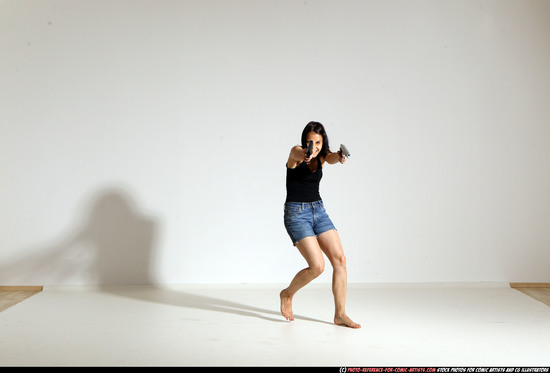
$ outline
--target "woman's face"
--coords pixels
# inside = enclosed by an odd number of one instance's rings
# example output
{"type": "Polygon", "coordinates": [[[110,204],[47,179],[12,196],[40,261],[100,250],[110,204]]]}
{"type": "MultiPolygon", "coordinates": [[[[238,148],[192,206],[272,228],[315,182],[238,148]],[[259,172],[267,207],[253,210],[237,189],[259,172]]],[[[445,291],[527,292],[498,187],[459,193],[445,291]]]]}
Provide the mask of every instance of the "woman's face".
{"type": "Polygon", "coordinates": [[[318,155],[322,148],[323,144],[323,136],[312,131],[307,134],[307,138],[306,145],[309,145],[309,141],[313,141],[313,152],[311,157],[314,158],[318,155]]]}

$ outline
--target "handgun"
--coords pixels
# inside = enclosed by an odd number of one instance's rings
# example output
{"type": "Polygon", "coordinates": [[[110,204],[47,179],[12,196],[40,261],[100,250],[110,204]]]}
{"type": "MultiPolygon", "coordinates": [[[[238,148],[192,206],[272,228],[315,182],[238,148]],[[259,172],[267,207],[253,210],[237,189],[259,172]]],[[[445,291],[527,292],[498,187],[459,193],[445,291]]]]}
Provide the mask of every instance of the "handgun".
{"type": "Polygon", "coordinates": [[[343,156],[348,157],[351,155],[349,151],[344,144],[341,144],[340,147],[340,151],[343,156]]]}
{"type": "Polygon", "coordinates": [[[313,141],[309,141],[308,146],[307,152],[306,154],[307,158],[309,158],[313,152],[313,141]]]}

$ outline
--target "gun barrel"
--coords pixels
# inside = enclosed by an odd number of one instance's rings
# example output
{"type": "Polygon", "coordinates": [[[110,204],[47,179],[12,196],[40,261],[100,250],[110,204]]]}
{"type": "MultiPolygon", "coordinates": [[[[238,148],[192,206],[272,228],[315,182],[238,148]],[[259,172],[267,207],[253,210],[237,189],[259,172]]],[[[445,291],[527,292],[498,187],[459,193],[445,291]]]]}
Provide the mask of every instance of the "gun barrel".
{"type": "Polygon", "coordinates": [[[313,151],[313,141],[309,141],[308,146],[307,153],[307,157],[310,157],[313,151]]]}
{"type": "Polygon", "coordinates": [[[343,156],[349,157],[351,155],[349,151],[344,144],[341,144],[340,147],[341,152],[343,156]]]}

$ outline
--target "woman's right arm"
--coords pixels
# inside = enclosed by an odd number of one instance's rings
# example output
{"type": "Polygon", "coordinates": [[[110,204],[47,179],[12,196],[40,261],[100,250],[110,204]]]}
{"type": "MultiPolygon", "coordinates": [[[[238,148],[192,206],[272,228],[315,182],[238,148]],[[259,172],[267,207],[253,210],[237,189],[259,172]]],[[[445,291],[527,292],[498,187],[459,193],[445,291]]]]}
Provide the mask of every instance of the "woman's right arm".
{"type": "Polygon", "coordinates": [[[301,163],[304,161],[308,162],[309,160],[306,156],[306,150],[300,146],[297,145],[292,148],[290,152],[287,164],[287,167],[292,169],[296,167],[301,163]]]}

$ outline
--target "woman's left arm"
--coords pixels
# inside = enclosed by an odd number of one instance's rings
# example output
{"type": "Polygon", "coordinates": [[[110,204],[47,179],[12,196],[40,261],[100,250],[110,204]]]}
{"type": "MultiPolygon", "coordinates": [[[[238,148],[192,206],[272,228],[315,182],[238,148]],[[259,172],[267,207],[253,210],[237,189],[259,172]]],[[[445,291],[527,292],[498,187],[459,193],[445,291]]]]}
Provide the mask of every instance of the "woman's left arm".
{"type": "Polygon", "coordinates": [[[347,158],[348,157],[343,156],[339,150],[338,152],[332,153],[333,152],[328,153],[325,160],[330,164],[335,164],[339,162],[343,164],[344,163],[346,162],[347,158]]]}

